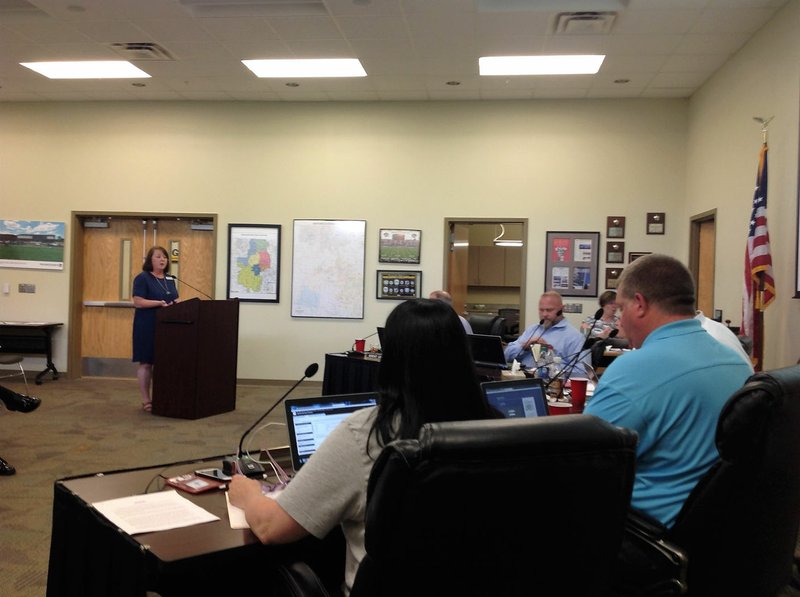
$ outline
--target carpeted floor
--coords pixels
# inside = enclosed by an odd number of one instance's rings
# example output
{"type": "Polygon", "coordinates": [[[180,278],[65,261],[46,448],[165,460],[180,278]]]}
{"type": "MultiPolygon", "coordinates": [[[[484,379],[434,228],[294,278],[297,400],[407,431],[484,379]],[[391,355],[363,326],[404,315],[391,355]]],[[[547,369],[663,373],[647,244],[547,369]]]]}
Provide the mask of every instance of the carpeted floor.
{"type": "MultiPolygon", "coordinates": [[[[31,393],[42,399],[42,404],[35,412],[24,414],[6,411],[0,404],[0,455],[17,468],[17,475],[0,478],[0,518],[2,525],[0,542],[0,593],[17,597],[37,597],[45,595],[51,531],[53,484],[58,478],[116,469],[159,464],[211,455],[235,452],[242,433],[292,385],[240,385],[237,389],[237,409],[232,412],[192,421],[159,417],[141,411],[136,380],[89,378],[73,381],[62,378],[39,386],[31,385],[31,393]]],[[[270,447],[287,444],[285,425],[272,425],[252,437],[251,448],[270,447]]],[[[305,381],[292,395],[296,397],[321,395],[321,383],[305,381]]],[[[279,407],[265,421],[284,422],[283,410],[279,407]]],[[[16,391],[24,391],[24,385],[17,383],[3,384],[16,391]]]]}

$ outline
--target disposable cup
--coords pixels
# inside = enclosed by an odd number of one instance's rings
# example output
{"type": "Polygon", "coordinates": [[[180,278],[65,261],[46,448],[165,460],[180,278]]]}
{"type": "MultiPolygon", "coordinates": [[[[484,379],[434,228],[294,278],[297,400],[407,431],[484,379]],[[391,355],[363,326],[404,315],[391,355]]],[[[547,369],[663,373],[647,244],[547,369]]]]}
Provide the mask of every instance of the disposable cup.
{"type": "Polygon", "coordinates": [[[585,404],[588,380],[587,378],[570,378],[571,395],[571,399],[574,412],[578,413],[583,411],[585,404]]]}

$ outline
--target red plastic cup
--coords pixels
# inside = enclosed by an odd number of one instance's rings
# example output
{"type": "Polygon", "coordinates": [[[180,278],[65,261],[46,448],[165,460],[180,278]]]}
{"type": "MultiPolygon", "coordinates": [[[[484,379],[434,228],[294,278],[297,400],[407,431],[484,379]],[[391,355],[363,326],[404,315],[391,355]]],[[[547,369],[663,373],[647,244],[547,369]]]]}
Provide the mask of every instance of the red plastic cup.
{"type": "Polygon", "coordinates": [[[354,342],[355,351],[360,352],[364,352],[365,348],[365,339],[356,339],[354,342]]]}
{"type": "Polygon", "coordinates": [[[564,415],[572,413],[572,406],[569,402],[559,401],[548,401],[548,409],[551,416],[556,415],[564,415]]]}
{"type": "Polygon", "coordinates": [[[578,413],[583,412],[585,404],[588,380],[587,378],[570,378],[571,393],[571,397],[573,412],[578,413]]]}

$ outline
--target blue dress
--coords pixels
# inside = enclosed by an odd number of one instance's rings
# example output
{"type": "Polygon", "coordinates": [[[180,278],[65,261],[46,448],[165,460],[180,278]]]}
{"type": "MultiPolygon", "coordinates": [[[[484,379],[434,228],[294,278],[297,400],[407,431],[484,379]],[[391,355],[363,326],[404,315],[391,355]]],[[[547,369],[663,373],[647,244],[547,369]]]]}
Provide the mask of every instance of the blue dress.
{"type": "MultiPolygon", "coordinates": [[[[132,361],[141,363],[152,364],[154,360],[154,340],[155,334],[156,312],[159,307],[152,308],[136,308],[133,323],[133,356],[132,361]]],[[[149,272],[144,271],[137,275],[133,282],[133,296],[150,300],[165,301],[169,303],[178,299],[178,292],[174,280],[166,278],[162,280],[157,278],[149,272]]]]}

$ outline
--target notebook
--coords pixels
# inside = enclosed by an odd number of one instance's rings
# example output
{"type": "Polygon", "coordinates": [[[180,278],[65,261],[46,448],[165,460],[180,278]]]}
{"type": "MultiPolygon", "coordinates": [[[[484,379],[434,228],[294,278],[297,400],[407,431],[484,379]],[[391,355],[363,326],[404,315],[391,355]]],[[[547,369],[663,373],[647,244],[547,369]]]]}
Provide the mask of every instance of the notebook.
{"type": "Polygon", "coordinates": [[[482,389],[488,403],[508,418],[547,416],[548,412],[545,389],[541,379],[531,378],[504,381],[486,382],[481,384],[482,389]]]}
{"type": "Polygon", "coordinates": [[[351,413],[363,408],[377,405],[377,393],[359,393],[357,394],[345,394],[306,398],[290,398],[285,401],[285,411],[288,430],[293,469],[296,472],[305,464],[334,427],[351,413]]]}
{"type": "Polygon", "coordinates": [[[493,335],[473,334],[467,334],[468,339],[471,349],[474,362],[479,366],[503,369],[507,369],[508,365],[504,355],[501,337],[493,335]]]}

